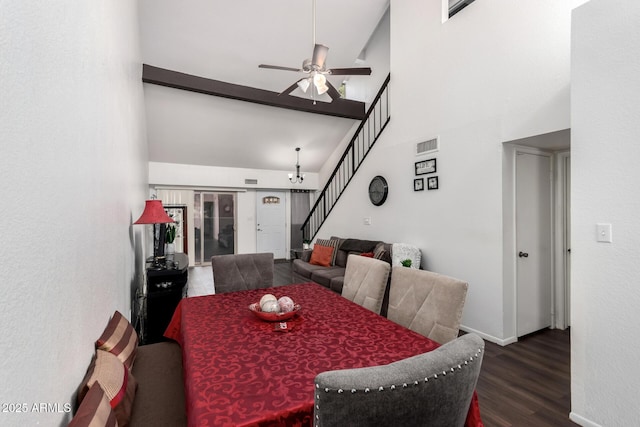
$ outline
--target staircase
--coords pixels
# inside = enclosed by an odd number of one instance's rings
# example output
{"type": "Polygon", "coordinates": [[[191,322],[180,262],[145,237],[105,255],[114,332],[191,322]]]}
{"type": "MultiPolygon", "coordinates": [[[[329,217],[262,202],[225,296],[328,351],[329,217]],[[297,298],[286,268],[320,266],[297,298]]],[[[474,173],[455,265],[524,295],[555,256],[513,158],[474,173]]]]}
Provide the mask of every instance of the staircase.
{"type": "Polygon", "coordinates": [[[340,159],[336,167],[316,201],[301,228],[303,232],[303,239],[313,240],[316,235],[371,149],[387,125],[390,119],[389,108],[389,89],[390,75],[388,75],[372,104],[340,159]]]}

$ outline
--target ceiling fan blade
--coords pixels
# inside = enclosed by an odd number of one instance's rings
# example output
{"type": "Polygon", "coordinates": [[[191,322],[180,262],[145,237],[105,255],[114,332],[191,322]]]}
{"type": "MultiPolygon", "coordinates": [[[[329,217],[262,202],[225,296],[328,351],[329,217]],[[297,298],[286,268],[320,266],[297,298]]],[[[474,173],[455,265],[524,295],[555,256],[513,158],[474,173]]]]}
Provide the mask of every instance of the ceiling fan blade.
{"type": "Polygon", "coordinates": [[[317,66],[320,70],[323,68],[329,48],[321,44],[315,44],[312,59],[312,64],[317,66]]]}
{"type": "Polygon", "coordinates": [[[272,65],[265,64],[261,64],[260,63],[259,68],[270,69],[281,70],[299,72],[304,71],[301,69],[297,68],[287,67],[272,65]]]}
{"type": "Polygon", "coordinates": [[[305,80],[304,79],[300,79],[294,83],[286,89],[280,93],[279,94],[278,96],[284,95],[288,95],[293,91],[298,88],[298,84],[301,80],[305,80]]]}
{"type": "Polygon", "coordinates": [[[372,70],[368,67],[363,67],[359,68],[333,68],[327,71],[328,74],[335,75],[370,75],[372,70]]]}
{"type": "Polygon", "coordinates": [[[341,96],[337,89],[327,80],[325,84],[327,85],[329,89],[328,88],[327,94],[332,98],[330,99],[335,100],[341,98],[341,96]]]}

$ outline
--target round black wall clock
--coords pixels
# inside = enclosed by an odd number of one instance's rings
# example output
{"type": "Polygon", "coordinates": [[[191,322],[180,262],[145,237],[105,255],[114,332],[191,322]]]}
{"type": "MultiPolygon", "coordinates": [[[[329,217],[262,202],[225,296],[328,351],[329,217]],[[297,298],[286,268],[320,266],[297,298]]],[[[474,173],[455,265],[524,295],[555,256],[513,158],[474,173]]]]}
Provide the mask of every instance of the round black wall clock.
{"type": "Polygon", "coordinates": [[[375,206],[379,206],[383,204],[387,198],[388,192],[388,188],[387,181],[381,176],[375,176],[370,182],[368,191],[370,200],[375,206]]]}

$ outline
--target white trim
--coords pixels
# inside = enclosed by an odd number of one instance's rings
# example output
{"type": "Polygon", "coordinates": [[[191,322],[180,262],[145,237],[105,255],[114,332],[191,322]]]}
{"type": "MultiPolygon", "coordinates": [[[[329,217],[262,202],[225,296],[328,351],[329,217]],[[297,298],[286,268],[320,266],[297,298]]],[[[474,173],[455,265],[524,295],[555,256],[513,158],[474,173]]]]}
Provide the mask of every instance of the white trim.
{"type": "Polygon", "coordinates": [[[554,240],[555,254],[555,266],[554,273],[556,285],[554,289],[555,299],[555,318],[554,327],[560,329],[566,329],[569,325],[567,305],[570,300],[568,293],[568,276],[569,272],[567,268],[568,255],[567,251],[569,243],[567,241],[567,215],[566,208],[569,202],[566,190],[567,181],[566,178],[566,163],[570,157],[570,150],[554,153],[556,169],[554,188],[555,193],[554,198],[555,205],[554,210],[554,227],[556,231],[554,240]]]}
{"type": "Polygon", "coordinates": [[[463,325],[460,325],[459,329],[465,332],[470,333],[474,333],[478,335],[485,340],[492,342],[501,346],[505,346],[517,342],[517,337],[513,336],[505,339],[501,339],[474,329],[467,327],[463,325]]]}
{"type": "Polygon", "coordinates": [[[581,416],[572,411],[569,415],[569,419],[574,422],[584,427],[602,427],[601,425],[596,423],[581,416]]]}

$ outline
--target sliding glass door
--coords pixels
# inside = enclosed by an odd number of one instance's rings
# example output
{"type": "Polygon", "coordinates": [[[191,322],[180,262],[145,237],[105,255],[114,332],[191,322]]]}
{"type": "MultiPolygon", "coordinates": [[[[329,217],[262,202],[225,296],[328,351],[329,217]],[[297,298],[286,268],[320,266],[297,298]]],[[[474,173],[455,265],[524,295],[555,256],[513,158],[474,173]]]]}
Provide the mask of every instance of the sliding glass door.
{"type": "Polygon", "coordinates": [[[235,253],[236,239],[236,208],[236,194],[225,192],[194,192],[194,220],[195,242],[195,264],[200,265],[210,264],[211,257],[215,255],[231,254],[235,253]]]}

